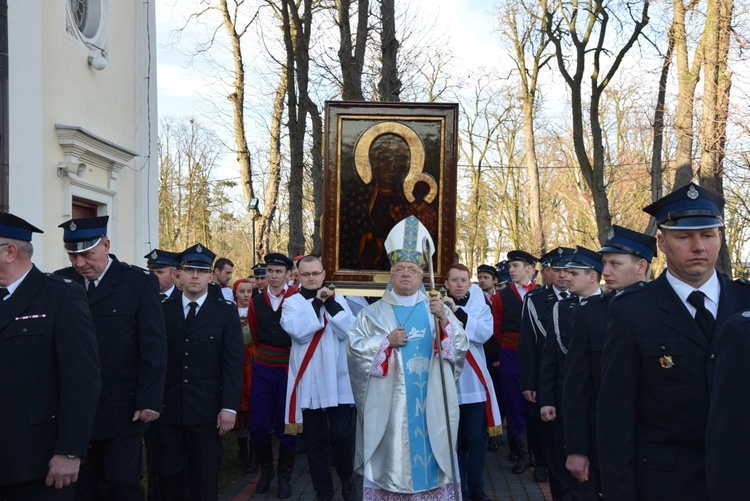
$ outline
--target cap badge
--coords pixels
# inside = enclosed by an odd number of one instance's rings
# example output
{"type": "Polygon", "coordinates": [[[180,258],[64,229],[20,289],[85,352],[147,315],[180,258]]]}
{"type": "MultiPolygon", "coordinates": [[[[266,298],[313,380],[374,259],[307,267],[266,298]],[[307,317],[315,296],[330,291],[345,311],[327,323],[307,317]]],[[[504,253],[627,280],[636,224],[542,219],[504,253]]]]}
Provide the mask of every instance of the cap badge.
{"type": "Polygon", "coordinates": [[[615,234],[614,229],[610,229],[609,233],[608,234],[608,239],[611,240],[615,237],[615,234]]]}
{"type": "Polygon", "coordinates": [[[150,255],[152,259],[157,259],[158,255],[158,254],[155,250],[150,254],[152,255],[150,255]]]}
{"type": "Polygon", "coordinates": [[[662,368],[666,369],[670,369],[674,367],[675,364],[671,355],[665,355],[659,358],[659,362],[662,368]]]}
{"type": "Polygon", "coordinates": [[[687,197],[693,200],[697,199],[699,197],[699,193],[692,184],[687,192],[687,197]]]}
{"type": "Polygon", "coordinates": [[[563,255],[564,251],[560,246],[557,250],[558,255],[563,255]]]}
{"type": "Polygon", "coordinates": [[[70,225],[69,226],[69,230],[72,232],[76,231],[77,227],[78,226],[74,223],[76,222],[71,221],[70,225]]]}
{"type": "Polygon", "coordinates": [[[202,253],[203,249],[201,245],[199,243],[196,247],[196,252],[201,253],[202,253]]]}
{"type": "Polygon", "coordinates": [[[742,313],[742,316],[746,318],[750,318],[750,311],[746,311],[742,313]]]}

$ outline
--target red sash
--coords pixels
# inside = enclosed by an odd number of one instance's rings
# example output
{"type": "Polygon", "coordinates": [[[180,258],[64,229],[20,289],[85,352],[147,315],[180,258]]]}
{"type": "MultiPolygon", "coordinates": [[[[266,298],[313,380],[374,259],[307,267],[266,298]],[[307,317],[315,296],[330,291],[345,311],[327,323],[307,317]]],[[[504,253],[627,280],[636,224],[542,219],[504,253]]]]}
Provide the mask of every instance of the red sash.
{"type": "Polygon", "coordinates": [[[490,436],[494,436],[502,434],[501,428],[502,424],[496,422],[492,407],[492,400],[495,396],[491,394],[483,373],[480,368],[475,358],[471,352],[467,350],[466,355],[466,360],[472,368],[485,390],[486,399],[485,408],[488,426],[488,433],[490,436]]]}
{"type": "Polygon", "coordinates": [[[302,432],[303,423],[296,423],[297,399],[297,391],[298,385],[305,372],[326,328],[328,321],[324,315],[324,326],[315,333],[306,351],[296,377],[290,398],[289,407],[288,424],[285,425],[285,434],[294,435],[302,432]]]}

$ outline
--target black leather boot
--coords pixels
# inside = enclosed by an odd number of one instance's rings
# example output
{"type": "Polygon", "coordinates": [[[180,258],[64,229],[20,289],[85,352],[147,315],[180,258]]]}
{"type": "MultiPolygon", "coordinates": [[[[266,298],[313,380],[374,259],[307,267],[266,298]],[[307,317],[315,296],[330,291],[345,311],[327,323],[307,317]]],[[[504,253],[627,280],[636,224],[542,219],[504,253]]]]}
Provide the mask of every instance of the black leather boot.
{"type": "Polygon", "coordinates": [[[290,449],[280,446],[279,450],[278,467],[278,482],[277,499],[285,499],[291,497],[291,487],[290,483],[296,457],[296,452],[294,449],[290,449]]]}
{"type": "Polygon", "coordinates": [[[347,479],[341,479],[341,485],[342,483],[341,490],[342,498],[346,501],[356,501],[357,494],[356,490],[356,486],[354,480],[350,477],[347,479]]]}
{"type": "Polygon", "coordinates": [[[259,465],[256,448],[252,446],[252,443],[250,443],[247,458],[243,468],[245,473],[254,473],[258,471],[259,465]]]}
{"type": "Polygon", "coordinates": [[[518,457],[512,469],[512,473],[517,474],[521,474],[529,468],[529,459],[527,435],[523,434],[516,435],[512,438],[516,446],[518,457]]]}
{"type": "Polygon", "coordinates": [[[256,487],[256,492],[261,494],[269,491],[271,482],[275,475],[273,464],[273,453],[270,443],[266,446],[255,449],[256,456],[260,464],[261,474],[256,487]]]}

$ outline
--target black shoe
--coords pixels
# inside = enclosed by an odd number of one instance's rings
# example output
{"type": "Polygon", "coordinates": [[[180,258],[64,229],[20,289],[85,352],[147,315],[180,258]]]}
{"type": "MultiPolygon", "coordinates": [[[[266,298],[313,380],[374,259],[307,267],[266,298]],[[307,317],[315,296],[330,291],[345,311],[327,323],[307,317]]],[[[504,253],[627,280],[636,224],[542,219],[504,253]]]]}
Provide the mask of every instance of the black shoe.
{"type": "Polygon", "coordinates": [[[345,480],[342,480],[341,494],[344,501],[355,501],[357,495],[356,486],[354,481],[351,477],[345,480]]]}
{"type": "Polygon", "coordinates": [[[286,499],[290,497],[292,493],[291,488],[291,478],[296,457],[295,451],[282,446],[279,448],[278,465],[277,463],[278,472],[278,480],[277,499],[286,499]]]}
{"type": "Polygon", "coordinates": [[[250,448],[247,458],[243,466],[243,471],[250,474],[258,472],[259,465],[256,452],[254,448],[250,448]]]}
{"type": "Polygon", "coordinates": [[[487,446],[487,450],[491,452],[495,452],[498,451],[499,446],[498,445],[498,437],[489,437],[488,439],[487,446]]]}
{"type": "Polygon", "coordinates": [[[535,467],[533,473],[533,477],[536,482],[541,483],[548,481],[548,471],[546,466],[539,465],[535,467]]]}
{"type": "Polygon", "coordinates": [[[529,468],[529,463],[527,457],[522,456],[517,459],[511,471],[514,474],[521,474],[529,468]]]}
{"type": "Polygon", "coordinates": [[[261,474],[256,487],[256,492],[261,494],[270,491],[270,484],[275,475],[275,471],[272,463],[265,463],[261,465],[261,474]]]}

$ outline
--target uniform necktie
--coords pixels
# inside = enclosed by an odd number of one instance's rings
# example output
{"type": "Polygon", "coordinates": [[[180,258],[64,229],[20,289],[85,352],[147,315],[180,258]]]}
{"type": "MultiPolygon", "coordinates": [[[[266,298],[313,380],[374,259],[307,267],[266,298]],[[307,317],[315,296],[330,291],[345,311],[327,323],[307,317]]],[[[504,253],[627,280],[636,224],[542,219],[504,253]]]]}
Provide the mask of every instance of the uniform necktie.
{"type": "Polygon", "coordinates": [[[570,294],[566,291],[561,291],[560,294],[561,299],[567,299],[569,295],[570,294]]]}
{"type": "Polygon", "coordinates": [[[5,297],[9,295],[9,292],[7,288],[2,287],[1,289],[0,287],[0,301],[3,301],[5,297]]]}
{"type": "Polygon", "coordinates": [[[695,320],[701,330],[710,342],[714,328],[715,320],[710,311],[706,308],[704,303],[705,295],[702,291],[694,291],[688,296],[687,301],[696,308],[695,320]]]}
{"type": "Polygon", "coordinates": [[[88,283],[87,290],[86,288],[87,296],[89,296],[90,297],[93,293],[96,287],[96,286],[93,280],[90,280],[88,283]]]}
{"type": "Polygon", "coordinates": [[[191,324],[195,317],[198,304],[197,302],[189,302],[188,307],[189,305],[189,310],[186,319],[187,326],[190,327],[191,324]]]}
{"type": "Polygon", "coordinates": [[[162,302],[167,299],[167,295],[164,293],[160,293],[160,297],[162,302]]]}

